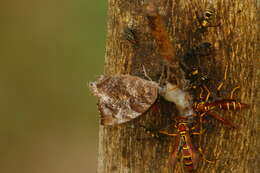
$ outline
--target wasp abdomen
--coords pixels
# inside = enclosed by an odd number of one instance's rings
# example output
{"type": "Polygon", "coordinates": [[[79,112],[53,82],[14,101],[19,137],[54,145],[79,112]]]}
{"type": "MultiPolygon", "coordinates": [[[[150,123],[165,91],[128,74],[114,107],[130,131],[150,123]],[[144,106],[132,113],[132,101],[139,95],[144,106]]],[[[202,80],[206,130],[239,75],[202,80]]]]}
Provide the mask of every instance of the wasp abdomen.
{"type": "Polygon", "coordinates": [[[227,110],[240,110],[247,107],[248,105],[246,104],[234,101],[230,102],[227,102],[219,103],[218,106],[220,109],[227,110]]]}

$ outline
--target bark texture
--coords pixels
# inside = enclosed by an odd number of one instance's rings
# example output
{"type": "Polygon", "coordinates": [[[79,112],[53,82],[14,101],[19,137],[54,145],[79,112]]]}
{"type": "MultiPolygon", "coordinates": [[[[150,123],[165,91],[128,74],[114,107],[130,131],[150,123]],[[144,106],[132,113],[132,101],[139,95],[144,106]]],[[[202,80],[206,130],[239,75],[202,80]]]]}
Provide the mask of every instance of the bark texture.
{"type": "MultiPolygon", "coordinates": [[[[213,127],[211,131],[202,136],[202,146],[205,157],[209,159],[217,159],[216,164],[210,164],[201,159],[198,172],[203,173],[257,173],[256,164],[260,159],[256,157],[257,149],[257,118],[256,114],[257,80],[257,65],[259,61],[256,53],[257,37],[257,11],[256,0],[216,0],[212,2],[216,10],[216,20],[222,24],[218,27],[209,28],[202,34],[196,32],[196,10],[201,16],[209,4],[210,0],[160,0],[159,13],[164,16],[166,26],[176,52],[176,57],[180,57],[192,47],[204,42],[210,42],[215,48],[215,54],[199,60],[203,71],[207,73],[210,79],[209,87],[214,97],[216,93],[216,87],[223,78],[225,67],[229,63],[227,79],[221,91],[221,97],[228,97],[231,90],[238,85],[242,88],[235,94],[235,98],[250,105],[249,109],[235,112],[225,111],[220,111],[220,115],[240,125],[240,129],[230,130],[212,119],[213,127]]],[[[183,172],[182,167],[179,162],[173,171],[169,158],[174,139],[166,139],[160,140],[149,137],[140,126],[141,125],[151,128],[160,129],[175,123],[172,120],[175,115],[174,105],[159,98],[155,105],[145,114],[127,123],[110,127],[100,126],[98,172],[103,173],[162,173],[183,172]]],[[[108,9],[107,40],[105,62],[105,75],[124,74],[132,74],[146,79],[143,69],[144,65],[148,76],[157,82],[164,70],[165,63],[158,52],[158,47],[151,34],[148,21],[143,10],[145,0],[108,0],[108,9]]]]}

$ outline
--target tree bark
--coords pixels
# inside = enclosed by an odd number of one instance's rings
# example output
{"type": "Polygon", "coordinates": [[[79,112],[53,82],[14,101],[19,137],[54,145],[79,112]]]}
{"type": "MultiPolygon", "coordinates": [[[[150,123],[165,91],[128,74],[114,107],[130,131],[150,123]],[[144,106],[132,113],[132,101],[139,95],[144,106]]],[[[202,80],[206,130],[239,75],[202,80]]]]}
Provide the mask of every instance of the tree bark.
{"type": "MultiPolygon", "coordinates": [[[[222,24],[218,27],[211,27],[199,37],[193,34],[196,10],[201,15],[209,4],[206,0],[160,0],[159,13],[164,16],[166,26],[176,52],[176,57],[180,57],[190,48],[203,42],[210,42],[216,50],[215,55],[208,58],[201,59],[200,66],[208,75],[211,80],[209,85],[212,95],[216,95],[216,87],[223,78],[225,66],[229,65],[227,78],[221,91],[222,97],[227,98],[233,87],[240,85],[240,91],[235,93],[235,98],[250,105],[249,109],[235,112],[227,111],[220,111],[219,114],[239,125],[240,129],[229,129],[216,121],[212,120],[214,128],[208,133],[202,136],[202,146],[205,157],[209,159],[217,159],[215,164],[210,164],[201,159],[197,172],[204,173],[256,173],[257,161],[256,155],[257,151],[257,119],[256,108],[257,86],[257,69],[256,65],[258,62],[256,45],[257,41],[257,8],[255,0],[217,0],[213,2],[216,9],[217,19],[222,24]]],[[[149,137],[139,125],[159,129],[175,123],[172,120],[174,116],[174,105],[159,98],[156,104],[159,105],[159,111],[153,107],[145,114],[127,123],[110,127],[100,126],[98,172],[103,173],[169,173],[182,171],[182,167],[179,162],[174,171],[169,159],[174,139],[159,140],[149,137]]],[[[164,70],[165,63],[158,52],[158,47],[151,34],[147,17],[143,11],[144,5],[144,0],[108,0],[108,7],[107,42],[106,46],[105,67],[105,75],[124,74],[130,74],[147,79],[143,71],[143,65],[148,75],[153,81],[158,81],[164,70]]]]}

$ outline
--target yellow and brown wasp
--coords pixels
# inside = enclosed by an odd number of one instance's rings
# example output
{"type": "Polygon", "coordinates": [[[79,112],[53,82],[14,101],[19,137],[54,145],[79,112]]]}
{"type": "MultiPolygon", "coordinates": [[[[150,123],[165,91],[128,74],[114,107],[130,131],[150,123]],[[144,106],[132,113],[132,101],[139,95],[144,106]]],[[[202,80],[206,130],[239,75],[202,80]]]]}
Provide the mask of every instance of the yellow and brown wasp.
{"type": "Polygon", "coordinates": [[[220,22],[217,22],[217,14],[216,10],[212,4],[208,4],[205,10],[200,9],[199,7],[201,5],[197,4],[196,4],[191,0],[191,5],[192,5],[194,9],[199,9],[195,11],[195,17],[198,23],[198,27],[195,32],[195,34],[203,33],[207,31],[207,28],[212,27],[216,27],[220,26],[220,22]],[[203,14],[200,14],[198,13],[202,11],[203,11],[203,14]]]}
{"type": "Polygon", "coordinates": [[[200,159],[201,159],[199,151],[193,144],[191,137],[193,135],[200,135],[201,133],[200,131],[196,131],[192,125],[193,120],[190,120],[194,117],[184,116],[176,116],[175,121],[176,121],[175,125],[170,125],[177,131],[174,133],[169,133],[168,131],[162,130],[157,131],[152,129],[149,129],[143,126],[142,126],[148,134],[149,133],[151,136],[159,138],[164,136],[173,137],[175,139],[173,144],[172,145],[172,150],[169,158],[172,165],[175,167],[178,160],[180,160],[183,166],[185,173],[193,173],[197,169],[200,159]]]}
{"type": "Polygon", "coordinates": [[[219,26],[219,24],[217,25],[213,25],[211,24],[213,20],[216,16],[216,11],[214,7],[212,6],[208,8],[207,8],[204,13],[203,18],[202,16],[200,23],[202,28],[203,27],[214,27],[219,26]]]}
{"type": "MultiPolygon", "coordinates": [[[[201,92],[199,97],[200,99],[200,101],[194,103],[193,106],[193,110],[199,115],[202,117],[205,115],[208,115],[214,118],[224,124],[230,126],[234,128],[238,128],[238,125],[237,125],[230,121],[225,119],[216,113],[215,112],[216,109],[227,110],[233,111],[240,110],[246,108],[248,108],[248,105],[244,103],[240,102],[233,98],[234,92],[240,88],[240,86],[238,86],[232,89],[231,93],[229,98],[219,99],[220,100],[209,101],[209,98],[211,93],[207,87],[205,86],[201,87],[199,88],[201,88],[201,92]],[[205,98],[202,96],[203,92],[203,90],[204,88],[207,92],[207,94],[205,98]]],[[[224,74],[224,80],[228,79],[227,78],[227,74],[228,66],[227,64],[224,74]]],[[[219,92],[223,86],[224,82],[222,82],[218,85],[217,90],[219,92]]]]}

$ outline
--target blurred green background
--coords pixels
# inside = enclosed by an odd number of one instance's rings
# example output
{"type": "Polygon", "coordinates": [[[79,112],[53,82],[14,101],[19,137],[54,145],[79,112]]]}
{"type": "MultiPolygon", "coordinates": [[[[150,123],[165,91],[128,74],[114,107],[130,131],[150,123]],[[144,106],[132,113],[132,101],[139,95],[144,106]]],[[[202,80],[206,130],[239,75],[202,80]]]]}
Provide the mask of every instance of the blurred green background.
{"type": "Polygon", "coordinates": [[[0,144],[0,173],[89,173],[96,172],[97,162],[98,136],[98,116],[94,97],[89,94],[87,83],[96,79],[103,72],[106,20],[106,1],[66,0],[13,0],[0,2],[0,95],[1,112],[0,131],[1,135],[0,144]]]}

